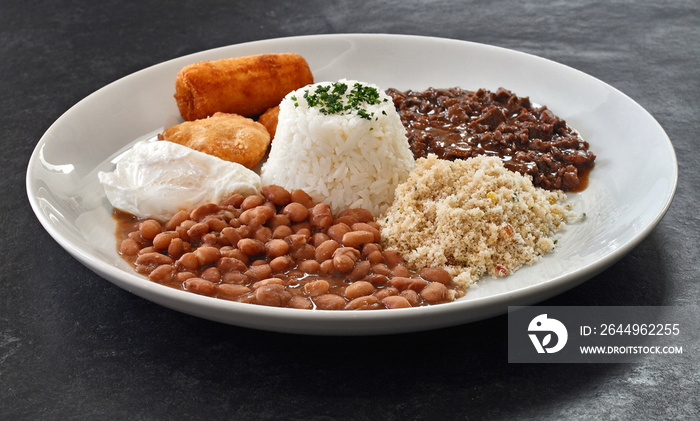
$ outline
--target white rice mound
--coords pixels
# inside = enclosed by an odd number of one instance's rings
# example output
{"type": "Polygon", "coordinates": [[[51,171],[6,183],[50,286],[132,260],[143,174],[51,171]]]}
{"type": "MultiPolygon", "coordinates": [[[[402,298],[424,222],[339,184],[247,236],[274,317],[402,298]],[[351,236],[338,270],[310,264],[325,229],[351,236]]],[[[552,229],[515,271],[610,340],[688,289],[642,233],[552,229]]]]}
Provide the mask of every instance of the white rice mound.
{"type": "Polygon", "coordinates": [[[567,221],[574,221],[575,215],[563,201],[567,198],[563,192],[546,190],[533,186],[531,178],[505,169],[500,158],[482,156],[463,160],[447,161],[431,155],[416,160],[416,167],[407,180],[397,188],[395,202],[379,220],[384,248],[396,249],[401,252],[409,267],[415,270],[433,266],[442,266],[453,276],[454,282],[465,288],[487,274],[500,277],[511,274],[524,265],[532,265],[554,249],[556,233],[564,229],[567,221]]]}
{"type": "Polygon", "coordinates": [[[267,161],[263,165],[261,171],[262,185],[277,184],[289,190],[302,189],[316,201],[328,203],[335,214],[348,208],[365,208],[375,216],[385,211],[393,200],[395,188],[407,178],[415,163],[409,148],[405,130],[395,109],[392,99],[383,91],[371,84],[344,79],[337,82],[347,84],[350,90],[355,83],[376,88],[379,93],[380,104],[362,105],[372,117],[368,120],[354,113],[324,115],[317,107],[310,107],[303,98],[305,91],[313,93],[317,86],[328,86],[336,82],[324,82],[310,85],[290,93],[281,101],[276,132],[267,161]]]}

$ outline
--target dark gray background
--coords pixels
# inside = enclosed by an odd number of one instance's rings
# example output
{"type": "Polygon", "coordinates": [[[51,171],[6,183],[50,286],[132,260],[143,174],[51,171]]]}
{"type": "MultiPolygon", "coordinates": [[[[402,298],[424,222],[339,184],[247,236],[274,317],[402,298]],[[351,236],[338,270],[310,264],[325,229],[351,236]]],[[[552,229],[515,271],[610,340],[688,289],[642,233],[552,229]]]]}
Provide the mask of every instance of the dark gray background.
{"type": "Polygon", "coordinates": [[[545,303],[549,305],[697,305],[699,293],[698,195],[700,151],[698,147],[700,5],[696,0],[660,1],[434,1],[394,0],[371,3],[345,0],[323,1],[54,1],[50,2],[5,0],[0,5],[0,106],[2,215],[0,305],[0,418],[7,419],[127,419],[231,418],[236,419],[585,419],[685,419],[697,417],[699,406],[699,347],[678,363],[643,361],[633,364],[507,364],[507,318],[503,316],[471,324],[416,334],[354,338],[301,336],[263,332],[218,324],[177,313],[129,294],[97,276],[73,259],[43,230],[27,204],[24,180],[27,161],[40,136],[63,112],[90,93],[123,76],[168,59],[214,47],[255,40],[304,34],[374,32],[440,36],[496,45],[546,57],[586,72],[621,90],[645,107],[667,131],[678,154],[680,174],[677,195],[667,215],[643,243],[603,274],[545,303]]]}

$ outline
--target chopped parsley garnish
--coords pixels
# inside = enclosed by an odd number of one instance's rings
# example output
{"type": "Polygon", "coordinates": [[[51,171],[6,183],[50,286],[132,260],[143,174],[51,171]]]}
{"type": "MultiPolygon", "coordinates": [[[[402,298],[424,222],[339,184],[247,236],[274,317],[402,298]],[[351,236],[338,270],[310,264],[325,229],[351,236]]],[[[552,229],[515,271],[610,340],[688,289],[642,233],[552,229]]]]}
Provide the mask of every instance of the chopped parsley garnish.
{"type": "MultiPolygon", "coordinates": [[[[342,115],[350,114],[354,113],[364,119],[370,120],[374,116],[374,112],[369,112],[365,107],[368,105],[375,105],[381,102],[388,102],[386,98],[380,100],[380,96],[379,92],[376,88],[355,83],[348,93],[348,84],[337,82],[330,85],[322,86],[316,86],[315,91],[305,90],[303,96],[309,107],[317,107],[322,114],[327,115],[337,114],[342,115]]],[[[294,102],[295,107],[299,107],[298,98],[295,96],[290,97],[294,102]]]]}

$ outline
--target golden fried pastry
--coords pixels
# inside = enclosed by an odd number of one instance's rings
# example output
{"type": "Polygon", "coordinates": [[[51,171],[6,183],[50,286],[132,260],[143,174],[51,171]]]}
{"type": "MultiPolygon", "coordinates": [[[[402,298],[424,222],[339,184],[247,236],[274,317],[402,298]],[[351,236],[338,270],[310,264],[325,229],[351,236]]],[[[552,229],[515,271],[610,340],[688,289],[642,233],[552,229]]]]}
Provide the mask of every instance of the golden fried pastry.
{"type": "Polygon", "coordinates": [[[183,68],[176,77],[175,98],[181,115],[184,120],[195,120],[210,116],[217,112],[233,113],[249,117],[257,116],[279,103],[287,93],[314,82],[313,77],[306,60],[298,54],[282,53],[280,54],[265,54],[194,63],[183,68]]]}
{"type": "Polygon", "coordinates": [[[239,163],[248,168],[254,168],[265,154],[270,143],[270,135],[263,125],[251,119],[239,115],[226,113],[216,113],[211,117],[193,121],[187,121],[169,128],[158,135],[158,139],[174,142],[228,161],[239,163]]]}
{"type": "Polygon", "coordinates": [[[273,140],[276,132],[276,128],[278,123],[279,111],[279,106],[276,106],[269,109],[258,118],[258,122],[262,124],[266,128],[269,133],[272,141],[273,140]]]}

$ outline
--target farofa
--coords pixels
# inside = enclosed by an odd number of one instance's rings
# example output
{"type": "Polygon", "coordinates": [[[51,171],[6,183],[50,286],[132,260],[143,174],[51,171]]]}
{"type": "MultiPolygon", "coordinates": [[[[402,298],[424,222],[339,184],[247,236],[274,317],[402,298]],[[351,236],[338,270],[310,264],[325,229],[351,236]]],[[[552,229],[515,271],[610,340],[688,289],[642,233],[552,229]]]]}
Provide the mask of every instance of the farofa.
{"type": "Polygon", "coordinates": [[[549,191],[533,186],[531,177],[507,170],[499,158],[483,156],[463,160],[447,161],[431,155],[416,161],[416,166],[407,181],[397,187],[394,202],[380,220],[384,247],[396,249],[402,253],[409,267],[416,270],[431,266],[444,266],[452,275],[456,283],[465,288],[486,274],[501,277],[512,273],[522,266],[534,264],[555,247],[554,234],[565,228],[565,223],[574,215],[567,206],[559,203],[567,197],[561,191],[549,191]]]}

